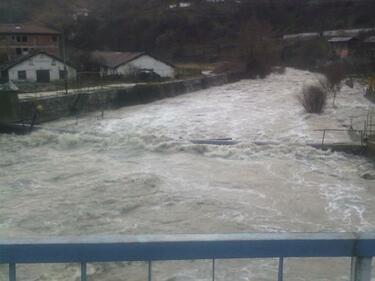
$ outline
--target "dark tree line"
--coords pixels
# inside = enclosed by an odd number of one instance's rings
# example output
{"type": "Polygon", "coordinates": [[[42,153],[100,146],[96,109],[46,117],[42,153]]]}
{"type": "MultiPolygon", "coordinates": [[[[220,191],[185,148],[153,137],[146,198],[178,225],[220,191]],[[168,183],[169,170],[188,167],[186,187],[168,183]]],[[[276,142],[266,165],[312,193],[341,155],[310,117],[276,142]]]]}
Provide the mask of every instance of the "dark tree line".
{"type": "Polygon", "coordinates": [[[243,30],[250,20],[255,18],[269,26],[272,32],[267,31],[267,35],[277,36],[286,33],[314,31],[319,31],[330,29],[375,26],[375,19],[372,14],[375,9],[375,1],[358,0],[354,1],[344,0],[244,0],[240,2],[228,0],[216,3],[199,0],[190,0],[192,6],[184,8],[168,8],[174,3],[188,1],[167,0],[13,0],[0,0],[0,22],[21,21],[37,21],[64,31],[67,36],[68,44],[73,51],[77,49],[85,51],[100,49],[105,50],[137,51],[141,50],[151,52],[175,60],[214,60],[218,57],[232,56],[238,50],[237,46],[243,41],[243,30]],[[78,7],[89,7],[89,16],[73,20],[72,15],[78,7]]]}

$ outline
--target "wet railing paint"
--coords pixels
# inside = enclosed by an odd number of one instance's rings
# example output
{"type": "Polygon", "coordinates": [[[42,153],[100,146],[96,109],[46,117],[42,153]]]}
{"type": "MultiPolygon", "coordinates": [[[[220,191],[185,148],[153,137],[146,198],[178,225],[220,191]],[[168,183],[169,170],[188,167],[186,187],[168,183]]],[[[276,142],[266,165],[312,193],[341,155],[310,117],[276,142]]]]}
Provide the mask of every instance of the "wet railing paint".
{"type": "Polygon", "coordinates": [[[143,261],[148,263],[148,281],[152,281],[152,261],[199,260],[204,259],[212,261],[211,279],[215,281],[215,259],[267,258],[279,258],[277,281],[283,281],[284,259],[292,257],[352,257],[351,281],[371,281],[371,264],[372,258],[375,254],[375,234],[369,233],[358,234],[354,233],[269,233],[267,234],[236,234],[214,235],[160,235],[81,237],[40,238],[23,240],[0,240],[0,264],[9,264],[9,281],[16,281],[16,264],[58,263],[79,263],[81,267],[81,281],[87,281],[87,263],[99,262],[143,261]]]}

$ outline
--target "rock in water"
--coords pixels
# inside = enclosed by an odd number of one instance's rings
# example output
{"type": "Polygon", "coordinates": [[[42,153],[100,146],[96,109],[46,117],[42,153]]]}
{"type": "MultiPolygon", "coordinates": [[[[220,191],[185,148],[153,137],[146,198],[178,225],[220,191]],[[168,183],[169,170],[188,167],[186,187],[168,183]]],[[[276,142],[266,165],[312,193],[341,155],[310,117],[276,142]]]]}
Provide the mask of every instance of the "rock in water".
{"type": "Polygon", "coordinates": [[[367,173],[365,173],[361,175],[361,179],[362,178],[366,180],[375,180],[375,174],[367,173]]]}

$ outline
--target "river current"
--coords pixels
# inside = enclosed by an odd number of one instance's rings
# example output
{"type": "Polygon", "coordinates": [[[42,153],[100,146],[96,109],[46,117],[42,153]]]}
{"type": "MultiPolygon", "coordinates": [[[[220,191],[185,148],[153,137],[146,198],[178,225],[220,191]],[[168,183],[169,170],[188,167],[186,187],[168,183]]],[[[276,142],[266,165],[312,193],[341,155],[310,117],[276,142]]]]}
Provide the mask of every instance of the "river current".
{"type": "MultiPolygon", "coordinates": [[[[100,234],[225,233],[252,232],[310,232],[375,231],[375,196],[374,163],[361,156],[315,149],[305,144],[321,142],[322,128],[347,128],[351,125],[359,130],[367,112],[373,105],[363,97],[363,88],[356,84],[353,89],[344,86],[333,108],[329,102],[325,112],[318,116],[304,113],[296,98],[301,87],[318,79],[313,73],[288,68],[285,74],[273,74],[264,80],[248,80],[196,92],[147,104],[106,111],[103,118],[96,112],[81,117],[77,120],[70,118],[44,124],[44,128],[26,136],[0,135],[0,237],[20,237],[100,234]],[[230,146],[194,144],[190,140],[201,140],[231,138],[240,143],[230,146]]],[[[291,261],[286,261],[286,276],[291,280],[349,280],[349,263],[347,259],[320,261],[314,259],[291,261]]],[[[276,280],[277,260],[248,260],[244,261],[217,261],[217,280],[276,280]]],[[[208,262],[188,262],[157,263],[154,267],[155,280],[209,280],[210,266],[208,262]]],[[[89,265],[90,280],[146,280],[145,264],[131,264],[89,265]]],[[[78,280],[78,267],[74,265],[45,266],[20,266],[19,280],[78,280]]],[[[351,141],[346,133],[336,132],[327,134],[327,142],[351,141]]],[[[0,267],[0,280],[6,280],[6,267],[0,267]]]]}

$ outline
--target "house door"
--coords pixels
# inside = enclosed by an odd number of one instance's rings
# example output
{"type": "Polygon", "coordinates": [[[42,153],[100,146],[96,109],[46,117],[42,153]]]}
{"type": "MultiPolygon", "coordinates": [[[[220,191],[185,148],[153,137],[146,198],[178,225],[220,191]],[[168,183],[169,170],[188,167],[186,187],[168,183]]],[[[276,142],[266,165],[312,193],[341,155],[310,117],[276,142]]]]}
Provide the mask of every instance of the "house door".
{"type": "Polygon", "coordinates": [[[38,70],[36,71],[37,81],[39,83],[46,83],[50,82],[50,71],[48,70],[38,70]]]}

